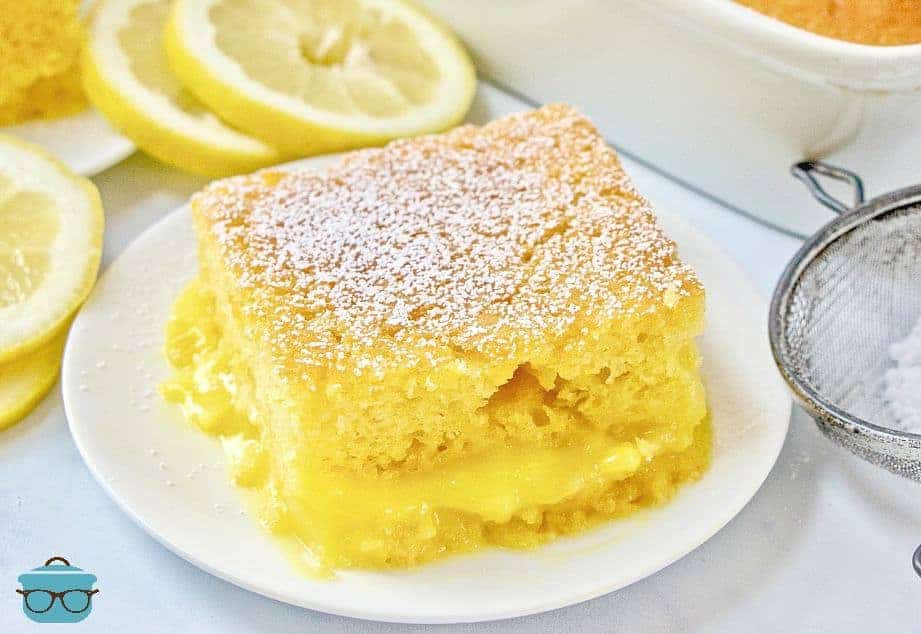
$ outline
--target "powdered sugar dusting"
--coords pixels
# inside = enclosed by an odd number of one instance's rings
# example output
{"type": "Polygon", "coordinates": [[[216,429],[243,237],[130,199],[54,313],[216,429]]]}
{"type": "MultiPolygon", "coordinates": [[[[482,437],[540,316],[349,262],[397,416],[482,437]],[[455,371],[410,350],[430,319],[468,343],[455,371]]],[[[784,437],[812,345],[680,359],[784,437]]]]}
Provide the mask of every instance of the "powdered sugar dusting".
{"type": "Polygon", "coordinates": [[[215,242],[245,301],[245,312],[263,326],[262,335],[283,363],[355,368],[429,360],[443,345],[512,358],[536,343],[559,337],[579,320],[598,320],[657,309],[700,287],[692,272],[677,259],[674,244],[658,229],[648,203],[637,194],[615,155],[586,119],[569,107],[558,105],[509,117],[480,128],[466,125],[449,133],[394,142],[382,149],[357,151],[323,172],[266,172],[219,181],[194,198],[193,207],[200,232],[215,242]]]}
{"type": "Polygon", "coordinates": [[[921,435],[921,373],[921,318],[918,323],[904,340],[895,343],[890,346],[889,354],[895,365],[887,371],[884,377],[884,397],[895,427],[900,430],[921,435]]]}

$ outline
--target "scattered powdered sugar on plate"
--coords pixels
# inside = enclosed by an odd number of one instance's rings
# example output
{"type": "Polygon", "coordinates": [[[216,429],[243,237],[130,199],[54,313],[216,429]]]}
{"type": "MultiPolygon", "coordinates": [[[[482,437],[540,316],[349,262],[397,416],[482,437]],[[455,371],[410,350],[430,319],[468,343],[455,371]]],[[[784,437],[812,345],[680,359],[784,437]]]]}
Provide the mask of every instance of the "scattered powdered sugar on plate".
{"type": "Polygon", "coordinates": [[[921,317],[918,322],[904,340],[891,344],[889,351],[890,358],[895,362],[895,366],[887,371],[884,377],[884,387],[883,396],[896,429],[907,432],[921,434],[921,317]]]}

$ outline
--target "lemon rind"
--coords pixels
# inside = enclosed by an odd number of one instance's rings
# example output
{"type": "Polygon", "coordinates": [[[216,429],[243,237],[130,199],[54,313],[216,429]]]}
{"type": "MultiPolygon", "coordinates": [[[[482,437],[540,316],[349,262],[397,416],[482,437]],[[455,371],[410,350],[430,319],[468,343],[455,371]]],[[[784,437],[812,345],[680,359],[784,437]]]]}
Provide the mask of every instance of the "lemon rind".
{"type": "Polygon", "coordinates": [[[28,355],[11,361],[0,367],[0,391],[2,391],[2,381],[5,372],[15,371],[20,376],[27,376],[29,380],[24,386],[20,397],[15,399],[10,407],[0,408],[0,430],[8,428],[22,420],[35,409],[56,383],[61,364],[61,355],[67,332],[66,326],[56,333],[57,338],[46,343],[44,347],[32,352],[28,355]]]}

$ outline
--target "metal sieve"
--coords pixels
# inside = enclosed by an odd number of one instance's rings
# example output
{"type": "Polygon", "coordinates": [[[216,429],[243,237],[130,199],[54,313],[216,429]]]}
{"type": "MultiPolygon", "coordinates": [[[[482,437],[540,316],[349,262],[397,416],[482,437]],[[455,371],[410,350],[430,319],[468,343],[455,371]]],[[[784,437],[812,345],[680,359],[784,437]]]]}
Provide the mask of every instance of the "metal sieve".
{"type": "Polygon", "coordinates": [[[840,215],[805,242],[783,272],[772,298],[769,321],[770,342],[777,366],[803,408],[810,414],[825,435],[865,460],[917,481],[921,481],[921,435],[899,430],[883,391],[884,374],[893,366],[889,346],[907,337],[921,316],[921,186],[908,187],[864,202],[862,180],[851,171],[810,160],[792,166],[792,174],[805,183],[817,200],[840,215]],[[844,204],[824,188],[817,175],[848,184],[853,191],[854,205],[844,204]]]}

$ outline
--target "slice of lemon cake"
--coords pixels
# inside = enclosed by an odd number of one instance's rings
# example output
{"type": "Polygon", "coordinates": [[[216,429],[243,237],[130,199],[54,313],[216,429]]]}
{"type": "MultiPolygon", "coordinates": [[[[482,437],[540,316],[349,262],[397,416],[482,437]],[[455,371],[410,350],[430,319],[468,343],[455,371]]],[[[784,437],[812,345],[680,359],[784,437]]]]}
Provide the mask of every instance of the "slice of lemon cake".
{"type": "Polygon", "coordinates": [[[297,540],[320,567],[385,567],[410,565],[490,543],[524,548],[670,498],[679,484],[698,477],[708,465],[710,434],[695,337],[702,329],[704,292],[693,272],[678,259],[675,246],[658,228],[648,202],[635,191],[618,160],[588,120],[568,106],[554,105],[478,127],[468,126],[350,154],[324,171],[266,171],[216,182],[193,198],[192,208],[199,239],[200,275],[178,300],[167,333],[167,353],[177,372],[163,390],[199,428],[222,436],[236,481],[258,492],[257,514],[267,527],[297,540]]]}

